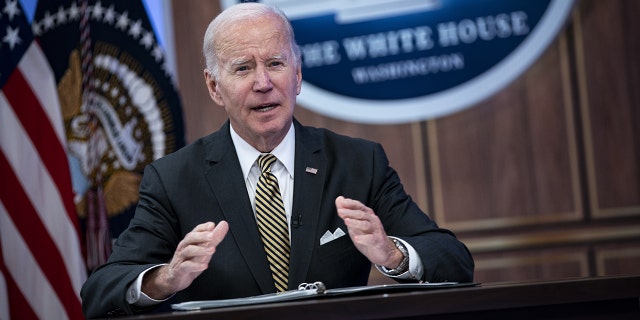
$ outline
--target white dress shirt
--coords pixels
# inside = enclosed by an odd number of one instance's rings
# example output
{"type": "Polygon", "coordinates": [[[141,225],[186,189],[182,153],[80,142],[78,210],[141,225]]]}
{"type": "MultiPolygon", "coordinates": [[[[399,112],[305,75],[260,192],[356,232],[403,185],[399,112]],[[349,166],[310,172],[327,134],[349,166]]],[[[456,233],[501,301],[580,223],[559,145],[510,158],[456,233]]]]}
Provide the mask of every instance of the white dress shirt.
{"type": "MultiPolygon", "coordinates": [[[[291,216],[293,196],[294,174],[293,174],[295,154],[295,131],[292,124],[290,129],[280,144],[273,149],[270,153],[277,157],[277,161],[271,166],[271,172],[277,178],[287,218],[288,225],[291,225],[291,216]]],[[[255,195],[258,179],[261,173],[261,170],[257,162],[258,157],[263,154],[240,137],[231,126],[231,136],[240,163],[248,194],[254,214],[256,213],[255,204],[255,195]]]]}

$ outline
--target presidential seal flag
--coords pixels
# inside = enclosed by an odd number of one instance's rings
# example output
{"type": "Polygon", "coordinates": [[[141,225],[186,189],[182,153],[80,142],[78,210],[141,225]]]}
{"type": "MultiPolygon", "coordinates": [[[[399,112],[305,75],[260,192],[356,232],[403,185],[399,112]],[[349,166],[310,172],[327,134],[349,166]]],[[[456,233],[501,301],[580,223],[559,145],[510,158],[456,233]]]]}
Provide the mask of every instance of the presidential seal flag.
{"type": "Polygon", "coordinates": [[[54,72],[61,105],[75,194],[75,203],[85,235],[87,266],[90,270],[104,263],[110,252],[111,241],[127,226],[138,198],[138,189],[144,167],[152,161],[174,151],[184,145],[183,123],[180,100],[165,62],[164,54],[141,1],[104,1],[63,0],[59,1],[39,1],[33,22],[33,32],[38,38],[54,72]]]}
{"type": "Polygon", "coordinates": [[[53,73],[41,48],[33,38],[33,34],[18,0],[0,0],[0,319],[83,319],[79,292],[86,275],[79,237],[78,220],[73,200],[72,185],[65,149],[67,145],[63,120],[53,73]]]}

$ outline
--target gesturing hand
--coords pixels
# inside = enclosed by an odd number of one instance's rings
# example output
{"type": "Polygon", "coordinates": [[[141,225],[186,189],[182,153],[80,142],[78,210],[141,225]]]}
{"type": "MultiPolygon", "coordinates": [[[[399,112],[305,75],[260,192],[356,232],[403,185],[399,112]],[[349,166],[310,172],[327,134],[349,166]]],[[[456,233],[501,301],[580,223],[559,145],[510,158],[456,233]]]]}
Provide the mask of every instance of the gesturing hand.
{"type": "Polygon", "coordinates": [[[335,202],[338,214],[344,221],[348,229],[349,235],[357,249],[369,259],[372,263],[392,269],[398,266],[402,260],[403,256],[402,254],[388,237],[380,220],[373,210],[356,200],[345,198],[339,195],[335,202]]]}
{"type": "Polygon", "coordinates": [[[164,299],[172,294],[189,286],[195,278],[208,268],[208,264],[218,245],[227,234],[229,227],[227,222],[221,221],[217,225],[212,222],[208,222],[198,225],[190,232],[185,237],[178,245],[176,250],[169,264],[162,266],[151,271],[146,274],[143,280],[142,291],[150,297],[156,299],[164,299]]]}

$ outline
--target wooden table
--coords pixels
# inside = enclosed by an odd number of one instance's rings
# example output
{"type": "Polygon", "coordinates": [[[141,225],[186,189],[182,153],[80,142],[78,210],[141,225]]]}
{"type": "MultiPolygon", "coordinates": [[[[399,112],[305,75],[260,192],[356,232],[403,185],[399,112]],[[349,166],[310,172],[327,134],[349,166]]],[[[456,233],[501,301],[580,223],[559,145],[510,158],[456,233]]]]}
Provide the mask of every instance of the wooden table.
{"type": "Polygon", "coordinates": [[[341,319],[547,319],[640,319],[640,276],[624,276],[620,277],[603,277],[556,281],[486,285],[458,288],[448,288],[424,291],[378,293],[352,296],[340,296],[285,302],[184,312],[177,312],[129,317],[128,319],[271,319],[324,319],[328,320],[341,319]]]}

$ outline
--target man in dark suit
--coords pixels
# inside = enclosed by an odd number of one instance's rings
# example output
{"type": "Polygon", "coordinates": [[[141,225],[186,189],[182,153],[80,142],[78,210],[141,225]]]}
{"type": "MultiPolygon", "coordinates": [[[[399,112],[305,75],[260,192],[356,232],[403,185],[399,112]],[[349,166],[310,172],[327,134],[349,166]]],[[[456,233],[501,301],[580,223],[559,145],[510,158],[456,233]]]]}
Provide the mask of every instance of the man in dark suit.
{"type": "Polygon", "coordinates": [[[302,126],[293,117],[296,97],[302,85],[300,56],[289,21],[279,10],[263,4],[247,3],[231,7],[214,19],[206,31],[203,49],[206,60],[205,80],[213,101],[225,108],[230,120],[218,131],[174,153],[152,163],[145,170],[140,189],[140,200],[129,228],[119,237],[109,260],[89,277],[82,290],[83,307],[87,317],[135,313],[161,303],[173,295],[179,301],[244,297],[297,288],[298,283],[321,281],[329,288],[366,285],[372,262],[384,274],[402,281],[472,281],[473,261],[466,247],[447,230],[441,229],[423,213],[405,192],[380,144],[342,136],[326,130],[302,126]],[[263,173],[255,159],[264,154],[273,154],[277,159],[270,169],[280,202],[284,224],[284,280],[276,278],[282,267],[274,267],[272,254],[262,229],[261,200],[255,200],[263,173]]]}

